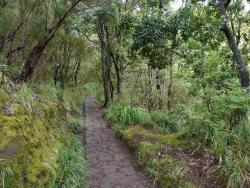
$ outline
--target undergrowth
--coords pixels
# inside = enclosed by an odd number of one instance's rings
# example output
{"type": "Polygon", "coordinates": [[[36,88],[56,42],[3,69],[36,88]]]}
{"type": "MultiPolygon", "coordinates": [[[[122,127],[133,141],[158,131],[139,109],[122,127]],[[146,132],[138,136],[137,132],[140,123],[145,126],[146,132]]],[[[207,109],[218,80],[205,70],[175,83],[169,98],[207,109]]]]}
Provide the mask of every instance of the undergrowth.
{"type": "Polygon", "coordinates": [[[56,188],[79,188],[79,187],[83,188],[87,187],[87,180],[86,176],[87,172],[86,165],[85,153],[82,146],[80,142],[77,138],[73,137],[67,139],[64,145],[61,149],[57,163],[57,178],[52,181],[50,186],[56,188]]]}
{"type": "Polygon", "coordinates": [[[118,127],[122,128],[122,126],[137,125],[139,125],[149,129],[151,129],[158,133],[163,134],[170,133],[174,133],[178,132],[178,126],[170,117],[165,114],[161,112],[149,112],[144,109],[140,108],[136,108],[128,106],[122,105],[111,105],[106,111],[106,118],[110,121],[117,124],[116,125],[117,129],[118,127]]]}
{"type": "MultiPolygon", "coordinates": [[[[115,132],[124,137],[124,135],[131,126],[138,125],[160,135],[166,135],[174,133],[178,133],[183,141],[187,141],[191,144],[212,152],[216,158],[217,164],[216,169],[216,174],[219,180],[224,182],[226,187],[248,187],[250,183],[249,168],[250,170],[250,149],[250,142],[249,138],[250,136],[249,111],[249,95],[247,95],[241,91],[231,91],[229,90],[227,94],[214,95],[214,97],[206,98],[190,102],[189,104],[175,109],[175,113],[161,112],[149,112],[143,109],[121,105],[114,105],[106,110],[106,118],[110,121],[115,132]],[[208,102],[209,99],[209,107],[207,106],[208,102]]],[[[144,143],[148,147],[139,147],[138,155],[140,164],[145,165],[142,163],[149,161],[157,166],[153,161],[156,160],[151,156],[155,157],[155,145],[144,143]]],[[[153,169],[156,167],[150,167],[146,165],[150,174],[155,174],[154,177],[162,176],[160,171],[153,169]]],[[[134,142],[129,144],[135,144],[134,142]]]]}
{"type": "Polygon", "coordinates": [[[74,134],[79,134],[85,132],[85,126],[83,122],[81,104],[84,99],[86,90],[83,90],[83,86],[74,89],[70,88],[62,90],[52,84],[40,85],[26,84],[16,85],[4,85],[0,91],[1,100],[0,109],[4,108],[0,113],[0,133],[6,137],[0,144],[0,151],[7,154],[9,148],[15,148],[17,146],[21,148],[9,156],[0,156],[0,186],[5,188],[20,187],[49,187],[56,188],[63,187],[67,188],[80,187],[86,187],[87,172],[85,155],[83,147],[74,134]],[[26,138],[18,141],[19,138],[26,138]]]}

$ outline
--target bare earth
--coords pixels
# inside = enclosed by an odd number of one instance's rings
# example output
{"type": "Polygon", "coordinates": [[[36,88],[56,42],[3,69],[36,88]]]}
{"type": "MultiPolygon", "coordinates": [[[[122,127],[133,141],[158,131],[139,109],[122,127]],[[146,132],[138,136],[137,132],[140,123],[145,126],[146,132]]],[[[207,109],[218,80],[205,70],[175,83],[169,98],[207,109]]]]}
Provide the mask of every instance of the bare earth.
{"type": "Polygon", "coordinates": [[[134,158],[125,145],[122,141],[115,137],[114,133],[108,127],[101,114],[101,109],[100,105],[95,102],[94,98],[90,97],[85,100],[85,110],[87,131],[86,134],[86,146],[88,162],[89,176],[89,182],[90,188],[149,188],[153,187],[144,175],[135,168],[134,163],[134,158]]]}

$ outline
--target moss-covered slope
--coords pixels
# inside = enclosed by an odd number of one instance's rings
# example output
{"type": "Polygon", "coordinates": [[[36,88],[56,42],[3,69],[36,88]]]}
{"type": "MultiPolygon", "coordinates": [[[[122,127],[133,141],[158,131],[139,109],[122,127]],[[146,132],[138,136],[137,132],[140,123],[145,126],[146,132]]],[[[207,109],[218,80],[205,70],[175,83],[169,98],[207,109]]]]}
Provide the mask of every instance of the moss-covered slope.
{"type": "Polygon", "coordinates": [[[0,167],[1,169],[0,184],[5,184],[4,187],[16,187],[14,188],[23,187],[48,187],[49,181],[52,176],[56,174],[55,171],[60,147],[62,146],[63,140],[67,135],[67,132],[63,125],[64,121],[65,113],[62,106],[56,101],[51,101],[37,97],[31,104],[29,102],[25,103],[8,94],[2,90],[0,90],[0,167]]]}

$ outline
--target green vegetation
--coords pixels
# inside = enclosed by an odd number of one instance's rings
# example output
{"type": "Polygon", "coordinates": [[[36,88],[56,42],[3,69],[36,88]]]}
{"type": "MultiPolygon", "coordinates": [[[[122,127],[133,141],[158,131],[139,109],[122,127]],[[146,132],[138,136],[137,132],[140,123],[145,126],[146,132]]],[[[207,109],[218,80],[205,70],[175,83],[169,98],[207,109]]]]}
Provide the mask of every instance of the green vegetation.
{"type": "MultiPolygon", "coordinates": [[[[185,162],[175,164],[175,161],[167,154],[165,154],[159,158],[158,154],[165,145],[178,146],[192,148],[202,147],[212,152],[220,160],[224,160],[224,162],[221,161],[216,171],[217,171],[218,180],[229,183],[232,185],[239,183],[245,175],[245,170],[249,169],[249,153],[248,149],[249,143],[247,137],[250,136],[248,124],[244,123],[244,121],[238,125],[234,125],[233,131],[222,125],[223,121],[230,119],[223,114],[219,114],[220,110],[217,106],[218,111],[214,111],[213,121],[208,119],[208,115],[198,118],[194,118],[194,120],[199,122],[193,122],[189,115],[187,116],[188,110],[193,110],[193,105],[184,108],[186,109],[181,116],[182,120],[178,119],[175,120],[171,115],[153,112],[147,112],[144,110],[119,105],[117,106],[114,105],[106,110],[106,116],[109,121],[111,121],[111,125],[115,132],[119,135],[137,152],[138,162],[142,166],[146,166],[148,174],[153,177],[163,187],[183,186],[183,178],[185,166],[185,162]],[[215,114],[220,118],[220,124],[214,122],[216,117],[215,114]],[[171,121],[167,117],[171,117],[171,121]],[[181,124],[180,122],[186,122],[181,124]]],[[[240,107],[241,100],[238,100],[233,102],[235,106],[240,107]]],[[[197,115],[203,115],[200,108],[197,115]]],[[[232,104],[230,108],[234,108],[232,104]]],[[[192,116],[196,116],[193,112],[192,116]]]]}
{"type": "MultiPolygon", "coordinates": [[[[14,187],[83,187],[87,185],[84,146],[80,145],[76,135],[83,136],[85,131],[83,102],[86,96],[92,96],[104,104],[106,117],[114,131],[126,141],[136,154],[140,165],[146,168],[147,173],[162,187],[194,187],[198,184],[192,171],[191,164],[197,169],[206,169],[205,174],[213,179],[223,187],[232,188],[250,188],[250,135],[249,42],[250,37],[249,26],[249,1],[233,0],[142,0],[138,1],[130,0],[91,0],[31,0],[27,1],[13,0],[0,0],[0,186],[5,188],[14,187]],[[197,166],[190,159],[194,158],[193,154],[199,156],[193,160],[204,160],[209,158],[209,165],[197,166]],[[194,176],[187,177],[187,170],[194,176]]],[[[210,186],[212,182],[203,182],[210,186]]]]}
{"type": "Polygon", "coordinates": [[[109,121],[111,121],[112,127],[118,135],[120,135],[137,154],[138,164],[144,167],[146,166],[146,170],[149,176],[153,178],[161,187],[186,187],[191,186],[191,183],[187,182],[183,179],[183,174],[185,167],[185,161],[175,161],[172,156],[168,155],[159,155],[164,145],[168,144],[177,146],[184,145],[183,139],[182,141],[176,133],[170,133],[171,131],[172,124],[167,121],[166,118],[162,118],[162,114],[153,112],[154,113],[146,112],[145,110],[128,107],[119,105],[117,106],[114,105],[106,110],[106,116],[109,121]],[[163,127],[159,133],[159,129],[151,130],[158,124],[164,126],[164,133],[169,132],[169,134],[162,134],[163,127]],[[147,120],[145,121],[144,117],[147,117],[147,120]],[[146,126],[147,129],[142,128],[146,126]]]}
{"type": "Polygon", "coordinates": [[[74,138],[69,138],[67,139],[65,144],[61,149],[57,163],[57,179],[49,186],[55,187],[59,187],[66,188],[70,187],[74,188],[81,187],[86,187],[87,183],[86,174],[87,173],[85,155],[81,144],[78,139],[73,137],[74,138]]]}
{"type": "MultiPolygon", "coordinates": [[[[85,155],[81,145],[77,138],[74,137],[72,133],[79,133],[84,130],[81,120],[77,119],[77,122],[71,122],[64,114],[69,114],[68,116],[73,117],[71,111],[67,111],[63,104],[52,94],[53,87],[44,89],[42,94],[38,93],[34,93],[35,88],[24,84],[11,95],[3,91],[1,91],[2,99],[1,103],[3,107],[2,111],[0,115],[1,141],[0,145],[1,151],[1,185],[4,187],[29,187],[33,186],[40,187],[66,187],[70,184],[74,187],[82,187],[86,186],[86,177],[87,179],[85,155]]],[[[76,106],[76,101],[72,103],[76,106]]],[[[63,97],[66,101],[66,96],[63,97]]],[[[9,93],[12,91],[8,90],[9,93]]],[[[80,116],[75,116],[79,118],[80,116]]]]}

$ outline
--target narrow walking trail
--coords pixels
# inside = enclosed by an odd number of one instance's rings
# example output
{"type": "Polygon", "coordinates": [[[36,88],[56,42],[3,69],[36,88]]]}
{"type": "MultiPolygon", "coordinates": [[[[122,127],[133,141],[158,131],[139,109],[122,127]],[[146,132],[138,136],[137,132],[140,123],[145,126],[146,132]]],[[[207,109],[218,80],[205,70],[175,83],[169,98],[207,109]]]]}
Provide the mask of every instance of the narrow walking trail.
{"type": "Polygon", "coordinates": [[[86,146],[88,163],[89,175],[90,176],[89,181],[90,188],[150,188],[152,187],[144,175],[135,168],[133,164],[134,160],[133,157],[122,141],[115,137],[112,131],[108,128],[106,123],[103,118],[101,113],[101,109],[100,105],[95,102],[94,98],[90,97],[85,100],[85,110],[87,131],[86,134],[86,146]]]}

